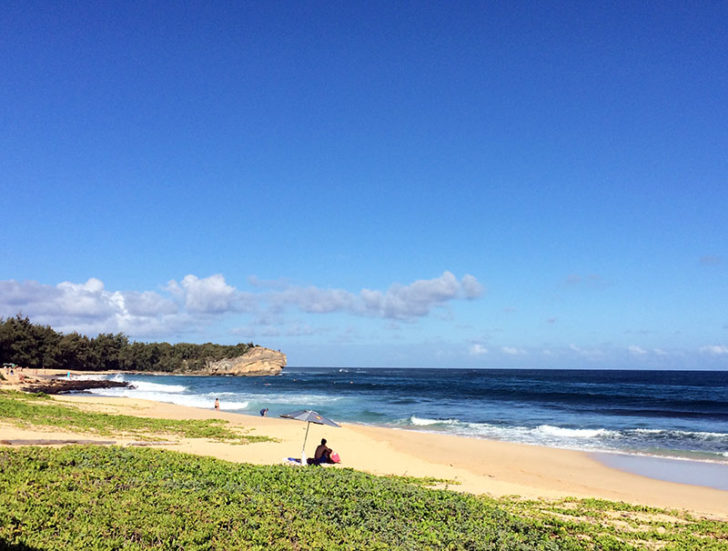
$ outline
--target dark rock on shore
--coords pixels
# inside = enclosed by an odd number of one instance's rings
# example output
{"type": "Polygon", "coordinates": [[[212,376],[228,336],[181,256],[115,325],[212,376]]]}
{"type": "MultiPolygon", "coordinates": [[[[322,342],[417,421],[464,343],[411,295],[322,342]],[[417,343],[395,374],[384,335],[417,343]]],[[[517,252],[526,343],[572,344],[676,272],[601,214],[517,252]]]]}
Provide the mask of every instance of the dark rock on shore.
{"type": "Polygon", "coordinates": [[[124,382],[104,380],[78,380],[56,379],[48,379],[48,381],[32,383],[23,387],[24,391],[29,392],[51,394],[57,394],[65,392],[78,391],[101,388],[127,387],[131,386],[129,382],[124,382]]]}

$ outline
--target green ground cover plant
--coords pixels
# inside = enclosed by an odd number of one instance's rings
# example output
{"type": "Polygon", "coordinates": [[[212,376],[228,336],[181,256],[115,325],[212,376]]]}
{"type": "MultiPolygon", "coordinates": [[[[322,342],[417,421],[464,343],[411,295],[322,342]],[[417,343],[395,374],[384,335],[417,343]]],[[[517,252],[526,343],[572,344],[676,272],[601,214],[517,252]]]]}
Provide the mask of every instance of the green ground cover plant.
{"type": "Polygon", "coordinates": [[[22,426],[34,426],[57,427],[73,431],[87,432],[107,436],[117,434],[126,434],[142,440],[156,440],[171,436],[190,438],[201,438],[230,443],[244,444],[274,440],[265,436],[248,434],[232,428],[227,421],[219,419],[199,420],[181,420],[159,419],[84,411],[73,405],[60,403],[46,395],[40,394],[28,394],[15,391],[1,391],[0,396],[0,419],[22,426]]]}
{"type": "Polygon", "coordinates": [[[226,549],[377,549],[562,550],[589,549],[728,549],[728,531],[725,523],[695,519],[687,515],[596,500],[526,501],[511,499],[497,500],[444,490],[430,489],[399,478],[375,477],[348,469],[250,465],[233,463],[164,450],[92,446],[72,446],[61,448],[0,448],[0,548],[31,549],[226,549]]]}
{"type": "Polygon", "coordinates": [[[687,513],[605,500],[568,498],[563,500],[547,501],[512,499],[502,499],[498,501],[504,509],[518,516],[527,516],[548,526],[558,527],[593,545],[595,549],[637,549],[684,550],[698,549],[705,550],[728,550],[728,522],[697,518],[687,513]]]}

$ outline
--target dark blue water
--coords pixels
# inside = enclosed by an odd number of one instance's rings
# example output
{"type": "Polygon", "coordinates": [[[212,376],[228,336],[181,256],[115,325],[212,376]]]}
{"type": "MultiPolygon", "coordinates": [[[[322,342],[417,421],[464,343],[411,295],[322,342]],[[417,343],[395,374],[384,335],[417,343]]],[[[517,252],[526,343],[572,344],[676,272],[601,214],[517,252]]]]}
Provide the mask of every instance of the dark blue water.
{"type": "Polygon", "coordinates": [[[255,378],[124,375],[138,387],[134,390],[112,389],[98,392],[108,395],[126,395],[209,408],[218,397],[223,409],[252,414],[264,407],[269,407],[269,415],[278,415],[295,409],[312,408],[336,420],[456,434],[465,436],[514,441],[585,450],[615,450],[657,455],[728,462],[728,372],[538,370],[386,369],[287,368],[280,376],[255,378]]]}

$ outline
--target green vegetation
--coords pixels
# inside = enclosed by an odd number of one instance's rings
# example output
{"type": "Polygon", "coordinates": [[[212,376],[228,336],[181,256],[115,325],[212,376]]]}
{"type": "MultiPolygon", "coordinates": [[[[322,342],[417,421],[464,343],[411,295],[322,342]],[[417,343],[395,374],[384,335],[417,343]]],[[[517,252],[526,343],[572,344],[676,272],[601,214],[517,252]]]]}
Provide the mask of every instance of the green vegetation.
{"type": "Polygon", "coordinates": [[[696,518],[686,513],[599,499],[584,499],[568,498],[556,501],[512,500],[500,499],[501,506],[512,514],[519,516],[526,516],[536,522],[567,532],[587,544],[586,549],[630,549],[691,550],[728,550],[728,522],[696,518]]]}
{"type": "Polygon", "coordinates": [[[13,363],[32,368],[70,369],[87,371],[110,370],[126,370],[168,372],[193,372],[204,368],[207,361],[213,361],[240,356],[256,345],[252,343],[231,345],[178,343],[173,345],[165,342],[159,343],[130,342],[124,334],[99,334],[95,339],[75,333],[65,334],[57,332],[50,327],[31,323],[29,318],[18,315],[6,319],[0,318],[0,361],[13,363]]]}
{"type": "Polygon", "coordinates": [[[0,547],[43,549],[358,549],[502,549],[506,550],[645,549],[728,549],[728,529],[725,523],[694,519],[686,515],[595,500],[557,502],[496,500],[447,491],[428,489],[398,478],[375,477],[347,469],[243,465],[162,450],[109,447],[75,446],[56,449],[38,448],[0,449],[0,547]]]}
{"type": "Polygon", "coordinates": [[[83,411],[73,405],[60,403],[45,395],[27,394],[13,391],[0,393],[0,419],[22,426],[32,425],[50,427],[60,427],[67,430],[79,432],[89,432],[100,435],[111,435],[118,434],[131,435],[141,440],[156,440],[173,436],[189,438],[202,438],[231,443],[244,444],[274,440],[268,437],[251,435],[229,427],[229,422],[220,419],[198,420],[181,420],[159,419],[83,411]]]}
{"type": "Polygon", "coordinates": [[[447,479],[442,479],[434,477],[422,477],[402,476],[390,475],[389,478],[398,479],[406,483],[415,484],[427,487],[445,487],[446,490],[450,486],[457,486],[461,484],[459,481],[447,479]]]}

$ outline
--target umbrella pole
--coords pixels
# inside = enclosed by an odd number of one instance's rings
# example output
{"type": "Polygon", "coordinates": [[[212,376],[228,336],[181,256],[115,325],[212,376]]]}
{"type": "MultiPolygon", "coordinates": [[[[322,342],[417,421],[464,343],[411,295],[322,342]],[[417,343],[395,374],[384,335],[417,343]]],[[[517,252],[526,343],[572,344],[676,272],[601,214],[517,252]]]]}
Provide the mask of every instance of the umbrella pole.
{"type": "Polygon", "coordinates": [[[307,428],[304,440],[303,446],[303,450],[305,450],[305,446],[309,430],[310,426],[310,422],[307,422],[307,428]]]}

